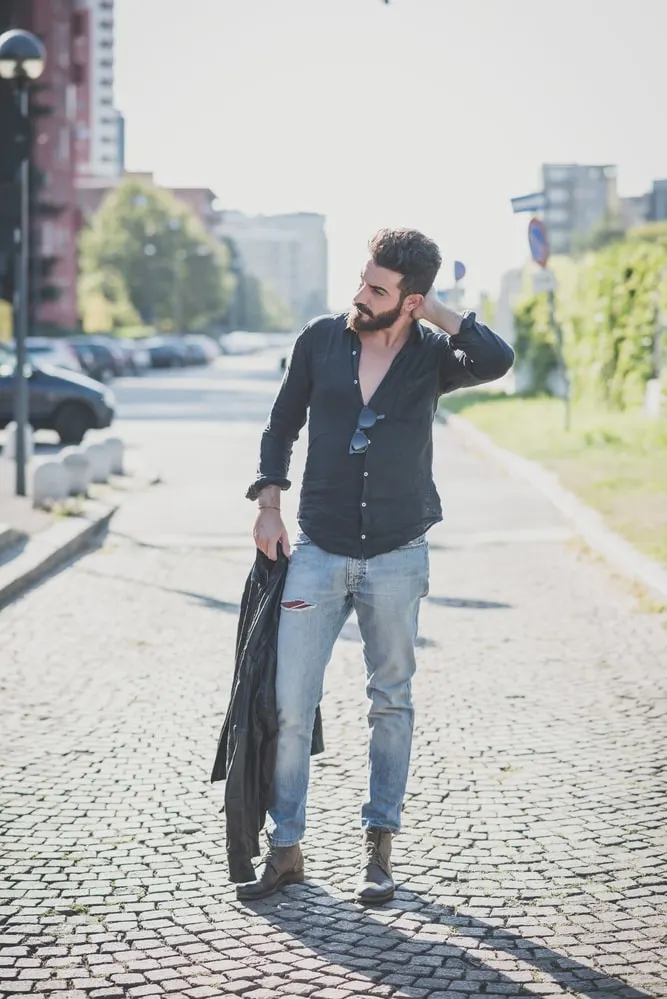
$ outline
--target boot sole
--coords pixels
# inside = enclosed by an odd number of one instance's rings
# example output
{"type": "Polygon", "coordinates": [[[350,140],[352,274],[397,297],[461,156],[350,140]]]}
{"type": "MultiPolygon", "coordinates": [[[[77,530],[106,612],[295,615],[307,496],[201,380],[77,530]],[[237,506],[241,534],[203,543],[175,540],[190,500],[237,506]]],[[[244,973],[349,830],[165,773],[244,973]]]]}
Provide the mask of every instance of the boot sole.
{"type": "Polygon", "coordinates": [[[366,897],[359,895],[354,895],[354,900],[358,903],[364,906],[375,906],[383,904],[393,899],[395,895],[395,887],[381,894],[368,897],[366,897]]]}
{"type": "Polygon", "coordinates": [[[236,896],[239,901],[254,901],[266,898],[274,894],[282,888],[292,884],[303,883],[305,879],[305,872],[300,872],[282,875],[278,880],[276,884],[258,893],[247,894],[243,894],[239,886],[236,891],[236,896]]]}

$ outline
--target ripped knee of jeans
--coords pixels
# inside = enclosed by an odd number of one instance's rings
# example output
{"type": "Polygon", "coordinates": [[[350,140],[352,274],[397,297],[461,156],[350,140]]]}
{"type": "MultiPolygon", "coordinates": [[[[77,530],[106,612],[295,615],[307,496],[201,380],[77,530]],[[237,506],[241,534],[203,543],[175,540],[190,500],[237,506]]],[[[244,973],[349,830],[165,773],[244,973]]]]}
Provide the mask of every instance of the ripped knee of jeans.
{"type": "Polygon", "coordinates": [[[281,601],[281,607],[283,610],[296,611],[302,611],[314,608],[316,606],[301,599],[300,599],[294,600],[281,601]]]}

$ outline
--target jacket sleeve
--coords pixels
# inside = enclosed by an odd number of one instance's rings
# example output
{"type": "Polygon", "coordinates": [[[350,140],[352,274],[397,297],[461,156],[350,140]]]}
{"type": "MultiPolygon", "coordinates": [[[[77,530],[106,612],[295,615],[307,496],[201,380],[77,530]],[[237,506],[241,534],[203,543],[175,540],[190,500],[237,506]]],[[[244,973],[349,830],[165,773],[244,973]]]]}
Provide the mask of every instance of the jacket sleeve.
{"type": "Polygon", "coordinates": [[[439,375],[440,393],[445,394],[458,388],[478,385],[499,379],[509,371],[514,361],[514,351],[503,339],[477,320],[474,311],[464,315],[460,332],[454,337],[443,334],[440,340],[439,375]]]}
{"type": "Polygon", "coordinates": [[[309,328],[305,326],[295,343],[283,379],[261,439],[257,477],[247,490],[246,497],[254,501],[264,487],[275,484],[282,489],[289,489],[292,482],[287,478],[293,445],[306,421],[311,391],[310,337],[309,328]]]}

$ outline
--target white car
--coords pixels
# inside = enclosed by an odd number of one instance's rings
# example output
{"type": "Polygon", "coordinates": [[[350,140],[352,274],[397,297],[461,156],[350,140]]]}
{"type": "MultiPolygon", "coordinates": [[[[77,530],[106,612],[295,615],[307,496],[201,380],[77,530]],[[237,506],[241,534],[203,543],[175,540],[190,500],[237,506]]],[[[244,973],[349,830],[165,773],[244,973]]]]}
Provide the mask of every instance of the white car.
{"type": "Polygon", "coordinates": [[[39,363],[45,363],[82,374],[83,369],[73,348],[67,341],[58,338],[38,337],[27,337],[26,342],[26,348],[29,360],[39,363]]]}

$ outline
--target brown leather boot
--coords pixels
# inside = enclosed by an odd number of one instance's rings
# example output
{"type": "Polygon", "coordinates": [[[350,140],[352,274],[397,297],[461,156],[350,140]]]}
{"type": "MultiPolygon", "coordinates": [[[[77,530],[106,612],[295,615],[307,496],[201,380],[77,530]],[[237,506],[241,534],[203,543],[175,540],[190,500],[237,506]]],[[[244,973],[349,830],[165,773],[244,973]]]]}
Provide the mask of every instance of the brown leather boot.
{"type": "Polygon", "coordinates": [[[379,905],[393,898],[396,887],[392,877],[392,870],[390,861],[392,844],[392,832],[384,829],[366,829],[363,836],[362,851],[362,864],[360,878],[355,893],[355,900],[365,905],[379,905]]]}
{"type": "Polygon", "coordinates": [[[263,856],[256,881],[237,885],[236,894],[238,899],[244,901],[258,900],[269,896],[285,885],[304,881],[304,861],[299,844],[286,847],[275,846],[270,844],[267,853],[263,856]]]}

